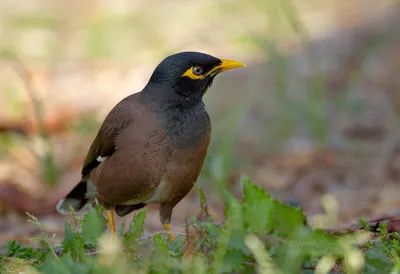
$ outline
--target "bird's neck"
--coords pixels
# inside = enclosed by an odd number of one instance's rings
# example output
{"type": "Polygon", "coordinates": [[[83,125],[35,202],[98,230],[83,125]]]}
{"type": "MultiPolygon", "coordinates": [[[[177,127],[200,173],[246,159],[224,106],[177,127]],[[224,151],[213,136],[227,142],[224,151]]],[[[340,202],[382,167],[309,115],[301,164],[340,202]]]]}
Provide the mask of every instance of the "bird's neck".
{"type": "Polygon", "coordinates": [[[190,148],[196,149],[198,145],[202,144],[205,138],[208,138],[211,128],[210,118],[204,107],[204,103],[202,103],[190,108],[170,108],[157,114],[161,126],[166,134],[174,143],[177,147],[190,148]]]}
{"type": "Polygon", "coordinates": [[[209,133],[211,129],[210,119],[205,109],[204,103],[200,100],[196,102],[179,98],[175,96],[171,96],[171,92],[166,96],[160,95],[160,97],[154,97],[153,94],[149,94],[143,93],[142,98],[147,101],[147,105],[151,105],[153,110],[156,114],[160,124],[166,134],[177,146],[188,147],[196,147],[209,133]]]}
{"type": "Polygon", "coordinates": [[[200,105],[204,106],[202,101],[205,91],[203,92],[200,90],[193,89],[189,89],[189,87],[183,91],[180,90],[179,87],[170,86],[162,83],[152,83],[150,82],[144,89],[142,93],[144,97],[153,101],[153,104],[155,104],[157,109],[167,110],[168,109],[187,109],[196,108],[200,105]]]}

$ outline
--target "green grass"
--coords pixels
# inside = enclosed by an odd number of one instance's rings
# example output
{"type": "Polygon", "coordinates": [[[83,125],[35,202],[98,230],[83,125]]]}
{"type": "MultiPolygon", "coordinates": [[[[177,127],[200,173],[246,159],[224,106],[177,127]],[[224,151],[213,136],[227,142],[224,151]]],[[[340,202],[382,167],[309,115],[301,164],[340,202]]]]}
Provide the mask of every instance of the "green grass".
{"type": "Polygon", "coordinates": [[[155,234],[144,238],[143,224],[147,214],[145,210],[139,211],[133,218],[126,230],[124,222],[118,233],[118,239],[112,239],[106,231],[106,221],[100,206],[90,207],[89,211],[81,218],[76,217],[71,223],[65,222],[65,237],[60,246],[51,246],[52,239],[47,238],[37,219],[29,214],[29,221],[42,231],[42,236],[34,240],[42,242],[43,248],[37,250],[19,245],[15,242],[10,242],[0,260],[1,273],[9,271],[31,271],[29,273],[185,273],[300,273],[328,273],[335,263],[340,263],[347,273],[388,273],[399,268],[399,238],[397,234],[389,235],[382,226],[379,240],[368,241],[368,233],[361,231],[337,236],[327,233],[320,229],[313,229],[306,225],[306,218],[300,209],[287,206],[272,199],[269,194],[254,184],[248,178],[242,177],[243,201],[238,200],[225,191],[226,220],[220,224],[214,223],[208,218],[205,194],[200,189],[202,212],[205,216],[201,220],[194,218],[187,225],[185,235],[178,235],[174,241],[169,241],[166,234],[155,234]],[[360,245],[364,250],[363,254],[359,249],[360,245]]]}
{"type": "MultiPolygon", "coordinates": [[[[383,226],[377,239],[368,241],[359,232],[337,237],[305,226],[305,217],[300,210],[279,203],[247,179],[242,180],[244,197],[242,202],[227,192],[229,176],[232,172],[244,167],[244,157],[237,157],[237,146],[242,136],[240,123],[252,103],[250,99],[240,98],[234,108],[215,129],[219,128],[202,172],[201,187],[211,187],[215,185],[226,206],[226,220],[221,224],[193,219],[187,226],[187,233],[171,243],[164,234],[157,234],[147,237],[143,236],[143,227],[146,211],[140,211],[129,224],[123,224],[119,231],[119,242],[110,240],[106,233],[106,223],[100,207],[93,208],[84,216],[75,218],[74,222],[65,224],[65,238],[60,246],[52,246],[52,239],[47,238],[43,232],[39,240],[44,247],[36,250],[10,242],[0,260],[0,272],[16,272],[25,267],[44,273],[253,273],[257,271],[261,273],[327,273],[335,263],[342,265],[348,273],[359,273],[362,266],[364,273],[398,273],[400,266],[399,234],[387,233],[383,226]],[[364,252],[360,253],[358,244],[361,240],[364,252]]],[[[254,52],[266,54],[273,69],[273,79],[275,83],[272,94],[267,100],[276,103],[276,110],[272,115],[271,123],[265,126],[266,145],[257,149],[262,153],[280,149],[299,127],[306,127],[309,135],[318,146],[326,146],[329,142],[329,115],[324,107],[328,103],[333,104],[334,109],[359,112],[359,102],[350,102],[349,93],[363,78],[363,70],[358,71],[343,88],[343,95],[338,95],[330,101],[317,65],[318,57],[311,49],[307,58],[311,73],[309,78],[299,75],[290,65],[289,60],[280,47],[289,36],[307,45],[310,39],[291,1],[253,1],[248,5],[240,5],[239,1],[215,4],[218,9],[207,9],[207,14],[217,13],[220,21],[231,20],[232,29],[223,30],[229,34],[225,44],[250,45],[254,52]],[[238,19],[239,11],[265,19],[265,32],[252,32],[250,28],[243,36],[243,30],[237,34],[234,22],[238,19]],[[300,98],[294,99],[289,95],[289,85],[292,81],[296,84],[300,98]]],[[[140,10],[120,17],[103,13],[94,19],[74,24],[75,20],[63,22],[59,17],[42,11],[16,16],[6,15],[3,35],[9,37],[0,42],[0,49],[9,49],[18,54],[20,34],[34,30],[44,30],[57,38],[45,44],[47,54],[39,57],[53,66],[56,61],[71,58],[65,51],[65,31],[77,44],[84,60],[131,60],[143,53],[159,58],[176,49],[177,45],[170,45],[167,34],[146,31],[162,25],[163,18],[156,20],[158,13],[140,10]]],[[[23,110],[20,104],[10,95],[18,90],[8,81],[2,85],[7,103],[7,113],[19,116],[23,110]]],[[[64,167],[56,167],[50,156],[41,159],[44,181],[57,183],[58,173],[64,167]]],[[[100,125],[90,117],[74,124],[72,128],[75,134],[94,134],[100,125]]],[[[6,151],[16,140],[14,136],[1,136],[0,141],[0,151],[6,151]]],[[[371,46],[367,46],[362,59],[372,58],[380,41],[371,41],[371,46]]],[[[202,213],[207,216],[207,203],[201,190],[202,213]]],[[[9,60],[9,56],[0,51],[0,59],[9,60]]],[[[35,226],[41,227],[34,217],[29,217],[35,226]]]]}

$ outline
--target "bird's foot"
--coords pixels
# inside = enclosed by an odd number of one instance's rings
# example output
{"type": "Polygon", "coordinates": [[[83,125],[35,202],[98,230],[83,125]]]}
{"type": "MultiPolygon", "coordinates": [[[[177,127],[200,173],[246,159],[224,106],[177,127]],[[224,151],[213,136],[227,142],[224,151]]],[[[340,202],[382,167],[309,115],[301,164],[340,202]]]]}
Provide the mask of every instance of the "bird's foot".
{"type": "Polygon", "coordinates": [[[170,225],[171,224],[163,224],[164,228],[167,232],[169,236],[169,240],[171,241],[175,240],[175,236],[171,233],[172,231],[170,225]]]}

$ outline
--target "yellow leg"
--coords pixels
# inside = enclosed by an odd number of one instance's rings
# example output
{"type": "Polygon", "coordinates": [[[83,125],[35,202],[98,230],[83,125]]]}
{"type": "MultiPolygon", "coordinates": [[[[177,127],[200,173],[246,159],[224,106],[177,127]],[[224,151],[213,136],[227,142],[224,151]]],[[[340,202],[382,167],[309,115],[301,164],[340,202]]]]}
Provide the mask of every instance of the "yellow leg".
{"type": "Polygon", "coordinates": [[[172,242],[175,238],[174,235],[170,232],[172,231],[170,225],[168,224],[163,224],[163,225],[165,229],[168,233],[169,234],[169,238],[172,242]]]}
{"type": "Polygon", "coordinates": [[[114,214],[113,210],[107,210],[107,216],[109,227],[111,231],[111,234],[114,236],[116,236],[116,233],[114,219],[114,214]]]}

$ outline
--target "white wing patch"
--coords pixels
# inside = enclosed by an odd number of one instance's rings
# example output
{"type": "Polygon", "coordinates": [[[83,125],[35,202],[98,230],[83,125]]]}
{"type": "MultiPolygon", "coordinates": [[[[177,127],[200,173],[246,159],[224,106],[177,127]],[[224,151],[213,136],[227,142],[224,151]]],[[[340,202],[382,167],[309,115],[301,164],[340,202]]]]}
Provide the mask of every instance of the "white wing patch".
{"type": "Polygon", "coordinates": [[[96,160],[100,163],[101,163],[106,160],[107,157],[98,156],[96,160]]]}
{"type": "Polygon", "coordinates": [[[66,214],[66,212],[62,207],[65,201],[65,199],[61,199],[61,201],[60,199],[56,206],[56,210],[60,213],[62,214],[66,214]]]}

